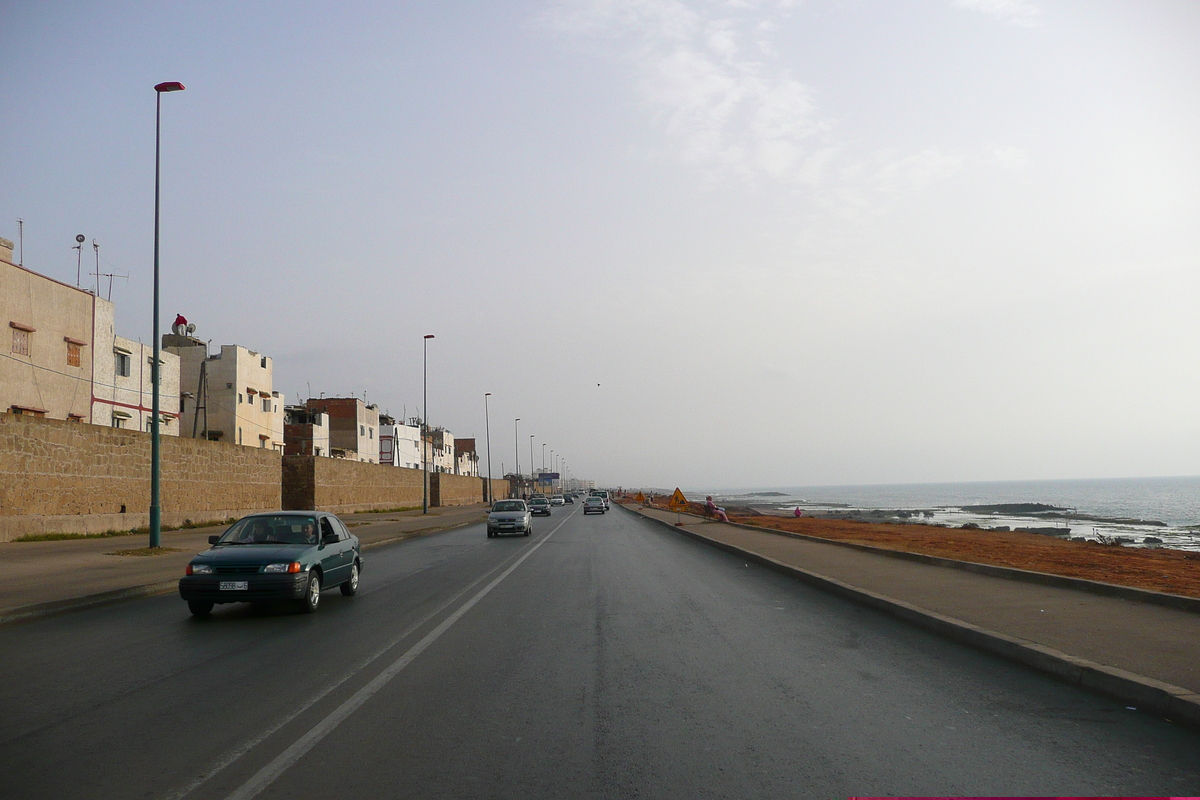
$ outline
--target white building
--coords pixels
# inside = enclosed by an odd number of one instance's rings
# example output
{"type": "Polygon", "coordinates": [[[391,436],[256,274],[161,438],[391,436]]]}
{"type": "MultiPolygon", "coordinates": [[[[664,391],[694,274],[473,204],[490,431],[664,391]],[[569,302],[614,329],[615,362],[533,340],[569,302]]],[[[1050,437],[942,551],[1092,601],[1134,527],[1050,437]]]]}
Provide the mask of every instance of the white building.
{"type": "Polygon", "coordinates": [[[420,428],[416,425],[406,425],[385,414],[381,414],[379,421],[380,427],[379,448],[379,463],[400,467],[421,469],[420,439],[420,428]]]}
{"type": "MultiPolygon", "coordinates": [[[[8,337],[0,361],[0,411],[70,420],[146,431],[152,426],[152,347],[115,335],[115,305],[83,289],[63,283],[12,263],[12,242],[0,238],[0,316],[6,320],[8,337]]],[[[179,358],[163,353],[160,362],[160,433],[178,435],[179,358]]]]}
{"type": "Polygon", "coordinates": [[[273,389],[273,359],[239,345],[223,345],[219,353],[209,356],[204,342],[189,336],[167,335],[163,337],[164,350],[180,357],[180,388],[185,401],[181,416],[183,435],[222,441],[253,447],[284,450],[284,396],[273,389]]]}

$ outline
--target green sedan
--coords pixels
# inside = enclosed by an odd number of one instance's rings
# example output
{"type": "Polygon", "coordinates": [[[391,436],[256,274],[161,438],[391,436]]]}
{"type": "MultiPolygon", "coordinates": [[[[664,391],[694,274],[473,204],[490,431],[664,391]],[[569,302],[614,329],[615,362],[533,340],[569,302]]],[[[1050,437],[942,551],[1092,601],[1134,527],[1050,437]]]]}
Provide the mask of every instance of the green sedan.
{"type": "Polygon", "coordinates": [[[343,595],[351,596],[357,592],[362,566],[360,542],[335,515],[314,511],[257,513],[239,520],[222,535],[209,537],[211,548],[192,559],[179,583],[179,591],[193,615],[207,616],[217,604],[290,600],[304,613],[312,613],[318,608],[321,589],[339,586],[343,595]]]}

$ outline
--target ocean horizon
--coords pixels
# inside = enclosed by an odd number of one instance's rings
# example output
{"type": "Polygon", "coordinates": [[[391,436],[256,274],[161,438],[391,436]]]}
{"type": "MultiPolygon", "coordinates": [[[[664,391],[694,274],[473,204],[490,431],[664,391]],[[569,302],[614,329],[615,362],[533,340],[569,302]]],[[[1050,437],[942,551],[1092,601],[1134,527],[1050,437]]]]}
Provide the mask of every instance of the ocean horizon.
{"type": "Polygon", "coordinates": [[[1116,524],[1077,520],[1060,523],[1072,525],[1071,536],[1113,535],[1140,542],[1147,536],[1162,539],[1165,546],[1200,551],[1200,531],[1188,530],[1188,526],[1200,526],[1200,476],[1173,476],[1169,477],[997,481],[797,486],[771,486],[698,490],[692,494],[711,494],[727,502],[769,503],[782,509],[837,509],[938,510],[931,522],[955,527],[971,521],[985,526],[1035,524],[1030,519],[963,511],[964,506],[1024,503],[1039,503],[1073,510],[1077,514],[1117,519],[1143,520],[1161,525],[1116,524]]]}

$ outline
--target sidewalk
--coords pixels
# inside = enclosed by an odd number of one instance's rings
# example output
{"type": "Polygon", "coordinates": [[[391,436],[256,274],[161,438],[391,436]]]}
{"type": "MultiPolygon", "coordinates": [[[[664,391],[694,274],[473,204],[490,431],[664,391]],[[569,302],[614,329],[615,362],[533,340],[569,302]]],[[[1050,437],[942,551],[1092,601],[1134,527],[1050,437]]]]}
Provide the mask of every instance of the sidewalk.
{"type": "MultiPolygon", "coordinates": [[[[0,624],[132,598],[174,591],[191,557],[208,548],[208,536],[224,532],[226,525],[161,533],[161,546],[180,551],[145,557],[108,555],[115,552],[147,547],[148,538],[146,534],[97,539],[76,539],[55,541],[0,543],[0,624]]],[[[339,515],[366,549],[382,544],[484,521],[486,505],[430,508],[427,516],[417,511],[339,515]]]]}
{"type": "Polygon", "coordinates": [[[1088,581],[1066,579],[1051,587],[999,575],[1009,571],[998,568],[987,574],[896,557],[864,548],[799,538],[631,504],[625,508],[697,539],[946,636],[1020,662],[1063,680],[1200,728],[1200,612],[1137,600],[1137,589],[1115,598],[1087,590],[1100,588],[1088,581]]]}

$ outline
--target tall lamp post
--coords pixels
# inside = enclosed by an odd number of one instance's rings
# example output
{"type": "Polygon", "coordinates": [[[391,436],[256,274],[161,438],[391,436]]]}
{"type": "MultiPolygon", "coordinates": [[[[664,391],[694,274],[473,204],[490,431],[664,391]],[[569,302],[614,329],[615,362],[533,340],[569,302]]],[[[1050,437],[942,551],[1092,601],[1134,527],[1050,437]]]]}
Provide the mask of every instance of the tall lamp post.
{"type": "MultiPolygon", "coordinates": [[[[555,472],[554,465],[554,451],[552,448],[550,451],[550,460],[549,464],[550,468],[549,470],[551,473],[555,472]]],[[[553,479],[551,479],[551,486],[553,489],[553,479]]]]}
{"type": "Polygon", "coordinates": [[[515,473],[518,485],[517,489],[520,487],[521,479],[521,475],[519,465],[519,439],[518,424],[521,418],[516,418],[514,422],[514,440],[515,462],[515,473]]]}
{"type": "Polygon", "coordinates": [[[423,372],[423,419],[422,444],[423,494],[423,515],[428,513],[429,479],[428,474],[428,445],[426,441],[429,432],[427,398],[427,346],[429,340],[435,338],[432,334],[423,336],[424,357],[423,372]]]}
{"type": "Polygon", "coordinates": [[[531,493],[537,489],[534,481],[535,460],[534,462],[534,448],[533,444],[535,436],[530,434],[530,446],[531,452],[530,457],[531,479],[531,493]]]}
{"type": "Polygon", "coordinates": [[[160,363],[159,248],[160,166],[160,133],[161,93],[185,90],[183,84],[178,82],[164,82],[155,86],[156,96],[155,165],[154,251],[153,258],[153,358],[151,371],[152,389],[152,414],[151,493],[149,513],[150,548],[159,548],[161,543],[161,513],[160,480],[161,464],[160,441],[160,363]]]}
{"type": "Polygon", "coordinates": [[[487,451],[487,483],[486,500],[489,504],[494,502],[494,497],[492,491],[492,484],[490,454],[490,419],[487,398],[491,396],[491,392],[485,393],[485,428],[487,451]]]}

